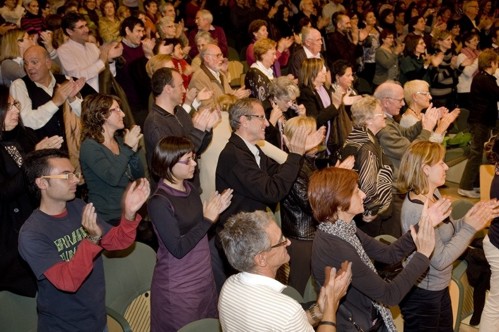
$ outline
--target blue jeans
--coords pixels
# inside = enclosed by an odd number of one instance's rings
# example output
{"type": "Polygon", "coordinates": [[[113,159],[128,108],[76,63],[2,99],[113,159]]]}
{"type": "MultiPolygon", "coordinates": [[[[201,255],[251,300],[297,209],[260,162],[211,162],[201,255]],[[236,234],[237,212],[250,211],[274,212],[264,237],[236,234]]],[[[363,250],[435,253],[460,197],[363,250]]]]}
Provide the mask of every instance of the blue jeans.
{"type": "Polygon", "coordinates": [[[400,304],[400,308],[404,319],[404,332],[437,332],[453,332],[453,318],[449,291],[448,287],[440,291],[430,291],[417,287],[413,287],[400,304]]]}

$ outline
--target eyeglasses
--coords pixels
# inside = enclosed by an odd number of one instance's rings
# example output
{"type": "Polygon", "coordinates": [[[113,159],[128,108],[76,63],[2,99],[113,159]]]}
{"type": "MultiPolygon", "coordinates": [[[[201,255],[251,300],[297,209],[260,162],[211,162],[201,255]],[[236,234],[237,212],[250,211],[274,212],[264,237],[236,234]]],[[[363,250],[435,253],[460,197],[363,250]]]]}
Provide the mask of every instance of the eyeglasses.
{"type": "Polygon", "coordinates": [[[270,246],[271,247],[267,250],[269,250],[283,246],[287,244],[288,243],[288,239],[283,235],[281,237],[282,239],[283,240],[278,243],[274,245],[270,246]]]}
{"type": "Polygon", "coordinates": [[[43,179],[62,179],[70,181],[74,181],[77,180],[78,182],[81,177],[81,173],[79,172],[75,172],[77,173],[66,173],[55,175],[45,175],[40,177],[43,179]]]}
{"type": "Polygon", "coordinates": [[[190,165],[189,164],[196,161],[196,154],[193,153],[192,156],[187,158],[187,159],[183,160],[179,160],[176,162],[182,164],[186,165],[190,165]]]}
{"type": "Polygon", "coordinates": [[[16,100],[12,103],[8,103],[7,106],[7,111],[11,111],[14,107],[19,110],[20,110],[21,106],[20,102],[16,100]]]}
{"type": "Polygon", "coordinates": [[[257,118],[261,120],[261,121],[265,121],[266,119],[265,115],[257,115],[251,114],[247,114],[243,116],[247,117],[251,119],[252,118],[257,118]]]}
{"type": "Polygon", "coordinates": [[[426,96],[430,96],[431,95],[430,92],[426,91],[427,92],[423,91],[419,91],[415,93],[418,94],[426,96]]]}

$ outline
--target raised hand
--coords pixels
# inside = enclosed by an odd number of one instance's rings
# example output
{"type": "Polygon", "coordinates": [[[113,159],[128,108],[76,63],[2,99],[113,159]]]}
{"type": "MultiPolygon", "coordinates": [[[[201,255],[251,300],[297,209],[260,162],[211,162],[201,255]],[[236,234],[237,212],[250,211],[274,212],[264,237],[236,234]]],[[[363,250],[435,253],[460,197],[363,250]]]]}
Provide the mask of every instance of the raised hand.
{"type": "Polygon", "coordinates": [[[466,214],[463,220],[477,231],[484,229],[493,219],[499,217],[499,202],[496,198],[488,201],[481,201],[475,204],[466,214]]]}
{"type": "Polygon", "coordinates": [[[88,203],[84,208],[83,210],[82,217],[82,226],[88,235],[89,235],[96,238],[102,236],[102,231],[101,227],[97,224],[97,214],[95,210],[95,208],[92,203],[88,203]]]}
{"type": "Polygon", "coordinates": [[[213,97],[213,90],[210,90],[205,87],[198,92],[197,93],[196,97],[200,102],[203,101],[207,100],[213,97]]]}
{"type": "Polygon", "coordinates": [[[54,136],[44,138],[35,145],[35,150],[48,149],[59,149],[64,141],[63,137],[61,136],[54,135],[54,136]]]}
{"type": "Polygon", "coordinates": [[[235,90],[233,94],[239,99],[245,98],[249,97],[249,96],[251,92],[249,89],[245,89],[245,87],[244,86],[236,90],[235,90]]]}
{"type": "Polygon", "coordinates": [[[193,126],[197,129],[202,131],[206,131],[207,129],[207,124],[209,123],[211,115],[210,113],[211,113],[209,108],[203,108],[205,109],[201,109],[196,112],[195,113],[192,118],[193,126]]]}
{"type": "Polygon", "coordinates": [[[217,192],[213,192],[208,201],[203,202],[203,216],[214,224],[217,221],[220,214],[222,212],[230,205],[232,197],[233,189],[226,189],[221,195],[217,192]]]}
{"type": "Polygon", "coordinates": [[[123,196],[123,208],[124,214],[126,219],[131,221],[135,220],[135,216],[137,212],[147,200],[149,196],[150,192],[150,185],[148,179],[142,178],[135,181],[129,185],[123,196]]]}
{"type": "Polygon", "coordinates": [[[137,152],[139,142],[143,135],[141,132],[141,130],[140,126],[136,125],[135,125],[130,129],[125,129],[124,142],[126,144],[130,147],[131,147],[133,151],[137,152]]]}
{"type": "Polygon", "coordinates": [[[68,97],[70,99],[72,99],[76,97],[84,86],[86,82],[86,79],[82,77],[81,77],[74,81],[71,79],[72,83],[73,82],[71,91],[68,97]]]}
{"type": "Polygon", "coordinates": [[[426,219],[428,218],[432,226],[435,227],[439,225],[442,221],[449,217],[452,210],[451,207],[451,201],[447,198],[441,198],[430,207],[429,206],[429,200],[427,199],[424,204],[422,214],[422,219],[426,219]]]}
{"type": "Polygon", "coordinates": [[[316,147],[322,143],[325,137],[326,128],[322,125],[320,128],[306,137],[305,147],[305,151],[308,151],[316,147]]]}
{"type": "Polygon", "coordinates": [[[275,102],[271,100],[272,110],[268,121],[275,127],[279,119],[281,119],[283,116],[283,112],[279,106],[275,102]]]}
{"type": "Polygon", "coordinates": [[[434,106],[431,102],[425,114],[422,115],[422,125],[423,129],[425,129],[429,131],[433,131],[437,122],[440,118],[440,113],[441,113],[438,108],[432,107],[434,106]]]}
{"type": "Polygon", "coordinates": [[[441,118],[438,122],[437,128],[435,129],[435,133],[441,134],[443,135],[447,130],[452,123],[456,120],[460,113],[460,109],[459,108],[455,108],[452,112],[448,112],[444,113],[443,114],[441,118]]]}
{"type": "Polygon", "coordinates": [[[429,258],[433,251],[435,244],[435,237],[434,228],[429,218],[423,217],[419,223],[419,229],[417,233],[414,226],[415,225],[411,225],[411,235],[416,246],[416,250],[422,254],[429,258]]]}
{"type": "Polygon", "coordinates": [[[60,106],[68,99],[71,94],[73,90],[73,85],[74,83],[71,79],[67,81],[60,84],[57,84],[56,88],[52,97],[52,101],[59,107],[60,106]]]}
{"type": "Polygon", "coordinates": [[[350,155],[342,161],[337,160],[335,167],[339,168],[348,169],[353,169],[355,163],[355,159],[354,155],[350,155]]]}

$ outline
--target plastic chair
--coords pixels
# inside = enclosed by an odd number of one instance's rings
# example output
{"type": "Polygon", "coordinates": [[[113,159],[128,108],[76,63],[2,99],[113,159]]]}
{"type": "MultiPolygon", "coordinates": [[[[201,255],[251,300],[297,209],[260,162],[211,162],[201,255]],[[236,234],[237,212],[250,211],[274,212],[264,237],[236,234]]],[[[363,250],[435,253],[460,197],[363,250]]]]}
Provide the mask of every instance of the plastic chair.
{"type": "Polygon", "coordinates": [[[458,263],[453,269],[451,282],[449,287],[453,316],[454,331],[459,332],[461,323],[462,320],[473,312],[473,288],[469,285],[466,273],[467,266],[468,266],[467,262],[463,260],[458,263]]]}
{"type": "Polygon", "coordinates": [[[222,332],[222,327],[221,329],[220,323],[218,319],[210,318],[206,318],[204,319],[199,320],[189,323],[177,331],[180,332],[222,332]]]}
{"type": "Polygon", "coordinates": [[[22,296],[6,291],[0,291],[0,331],[5,332],[37,332],[37,321],[36,298],[22,296]]]}
{"type": "Polygon", "coordinates": [[[282,292],[284,294],[292,298],[298,302],[299,303],[304,303],[304,301],[303,297],[296,289],[291,286],[287,286],[282,292]]]}
{"type": "Polygon", "coordinates": [[[142,243],[137,242],[132,246],[124,251],[108,253],[103,255],[105,276],[106,280],[106,300],[107,314],[111,317],[113,322],[119,324],[123,331],[131,331],[138,332],[150,330],[150,290],[153,272],[156,261],[156,255],[153,249],[142,243]]]}

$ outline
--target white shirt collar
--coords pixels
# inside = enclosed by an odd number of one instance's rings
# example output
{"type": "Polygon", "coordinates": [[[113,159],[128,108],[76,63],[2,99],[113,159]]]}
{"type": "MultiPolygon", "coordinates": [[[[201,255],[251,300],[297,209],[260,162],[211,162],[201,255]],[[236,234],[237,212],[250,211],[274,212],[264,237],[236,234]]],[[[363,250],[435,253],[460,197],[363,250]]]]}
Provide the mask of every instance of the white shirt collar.
{"type": "Polygon", "coordinates": [[[317,55],[313,55],[307,47],[303,46],[303,48],[306,54],[307,59],[315,58],[320,59],[321,57],[319,52],[317,55]]]}
{"type": "Polygon", "coordinates": [[[261,61],[257,61],[251,65],[251,68],[255,68],[258,69],[270,79],[268,80],[273,80],[274,78],[274,76],[272,68],[266,68],[261,61]]]}
{"type": "Polygon", "coordinates": [[[275,279],[264,276],[247,272],[241,272],[239,274],[241,282],[247,285],[256,286],[264,286],[268,287],[273,290],[280,293],[287,287],[275,279]]]}

